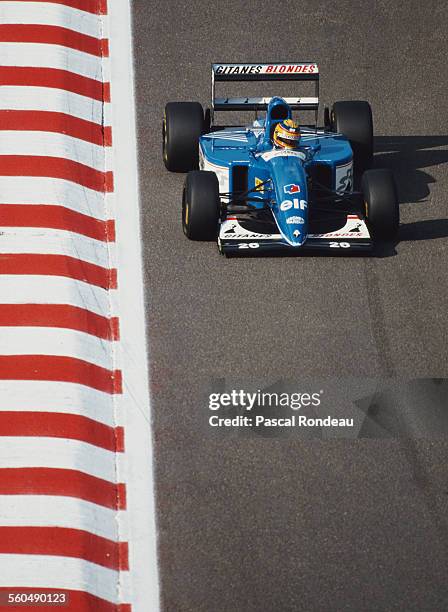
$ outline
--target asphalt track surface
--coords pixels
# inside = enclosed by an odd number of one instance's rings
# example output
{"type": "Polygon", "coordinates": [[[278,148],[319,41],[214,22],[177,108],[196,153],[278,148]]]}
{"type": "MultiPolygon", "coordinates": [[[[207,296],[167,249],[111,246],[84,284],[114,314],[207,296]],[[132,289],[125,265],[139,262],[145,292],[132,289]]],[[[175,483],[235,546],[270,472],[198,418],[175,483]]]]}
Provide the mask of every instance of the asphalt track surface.
{"type": "MultiPolygon", "coordinates": [[[[214,378],[268,384],[284,377],[292,380],[338,378],[343,386],[345,377],[396,378],[447,378],[447,346],[448,162],[446,34],[448,19],[445,2],[291,2],[161,2],[133,0],[141,195],[156,461],[159,548],[163,610],[169,612],[432,611],[448,609],[447,568],[448,446],[443,439],[314,440],[214,437],[204,430],[205,394],[214,378]],[[321,100],[366,99],[372,103],[377,138],[375,166],[392,168],[398,181],[402,224],[399,244],[375,258],[322,257],[225,260],[213,244],[191,243],[183,237],[180,220],[180,198],[184,177],[166,172],[161,159],[161,116],[167,100],[209,100],[211,62],[257,62],[311,59],[321,66],[321,100]]],[[[425,411],[424,399],[415,409],[425,411]]]]}

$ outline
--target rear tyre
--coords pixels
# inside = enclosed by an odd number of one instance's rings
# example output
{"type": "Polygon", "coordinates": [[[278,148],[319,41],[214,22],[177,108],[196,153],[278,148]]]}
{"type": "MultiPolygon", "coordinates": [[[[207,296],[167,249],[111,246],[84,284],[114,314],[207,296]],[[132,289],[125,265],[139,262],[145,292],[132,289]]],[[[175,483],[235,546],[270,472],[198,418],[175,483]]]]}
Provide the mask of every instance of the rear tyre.
{"type": "Polygon", "coordinates": [[[354,163],[354,173],[359,175],[372,166],[373,160],[373,123],[371,107],[369,103],[365,101],[340,101],[334,103],[330,116],[331,128],[334,132],[342,133],[350,142],[353,151],[354,163]]]}
{"type": "Polygon", "coordinates": [[[171,102],[166,105],[163,121],[162,135],[163,139],[163,158],[166,168],[173,172],[186,172],[198,168],[199,160],[199,138],[203,132],[204,122],[204,115],[202,106],[196,102],[171,102]]]}
{"type": "Polygon", "coordinates": [[[184,234],[191,240],[206,241],[217,240],[220,212],[219,184],[215,173],[206,171],[190,171],[186,178],[183,191],[182,210],[182,222],[184,234]]]}
{"type": "Polygon", "coordinates": [[[393,240],[397,237],[399,222],[399,208],[395,182],[392,172],[388,169],[373,169],[365,172],[362,178],[362,191],[364,199],[365,212],[368,225],[374,242],[381,242],[393,240]]]}

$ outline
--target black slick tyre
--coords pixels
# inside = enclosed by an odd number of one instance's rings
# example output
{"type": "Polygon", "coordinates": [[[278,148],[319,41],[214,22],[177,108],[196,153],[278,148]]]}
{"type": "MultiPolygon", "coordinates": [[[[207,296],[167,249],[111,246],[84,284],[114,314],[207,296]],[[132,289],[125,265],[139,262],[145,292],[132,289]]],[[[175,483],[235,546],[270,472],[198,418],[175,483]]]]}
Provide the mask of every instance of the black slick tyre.
{"type": "Polygon", "coordinates": [[[364,173],[362,179],[362,192],[364,201],[365,213],[369,229],[374,242],[382,242],[394,240],[397,236],[399,225],[399,207],[395,182],[392,172],[388,169],[371,169],[364,173]]]}
{"type": "Polygon", "coordinates": [[[190,171],[186,178],[183,191],[182,206],[182,222],[184,234],[191,240],[204,241],[211,241],[217,239],[218,230],[220,215],[219,183],[215,173],[206,171],[190,171]]]}
{"type": "Polygon", "coordinates": [[[349,141],[353,150],[354,164],[354,173],[360,175],[372,165],[373,161],[373,123],[371,107],[367,101],[340,101],[334,103],[330,116],[330,122],[332,131],[343,134],[349,141]]]}
{"type": "Polygon", "coordinates": [[[164,163],[167,169],[173,172],[186,172],[198,168],[199,158],[199,138],[203,132],[204,124],[204,115],[202,105],[196,102],[171,102],[166,105],[163,120],[162,134],[163,142],[163,157],[164,163]]]}

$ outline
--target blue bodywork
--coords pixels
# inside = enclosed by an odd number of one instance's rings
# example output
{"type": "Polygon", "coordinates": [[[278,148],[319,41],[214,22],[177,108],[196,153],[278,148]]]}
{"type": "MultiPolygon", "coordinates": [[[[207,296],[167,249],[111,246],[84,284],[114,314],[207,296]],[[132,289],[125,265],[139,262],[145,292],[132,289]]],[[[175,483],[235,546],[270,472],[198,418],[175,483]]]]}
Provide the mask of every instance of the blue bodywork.
{"type": "Polygon", "coordinates": [[[220,184],[220,190],[224,197],[230,198],[241,186],[241,175],[243,175],[247,191],[251,192],[250,206],[256,209],[270,208],[273,218],[284,241],[291,247],[300,247],[306,242],[309,230],[308,209],[310,201],[309,186],[309,177],[313,175],[313,167],[321,167],[327,180],[327,188],[339,194],[350,192],[353,188],[352,167],[353,154],[349,141],[342,135],[319,129],[302,127],[302,136],[299,150],[276,149],[272,142],[272,134],[278,120],[291,117],[291,111],[287,103],[281,98],[273,98],[269,104],[264,118],[256,120],[247,128],[228,128],[222,131],[215,131],[200,138],[200,169],[216,171],[220,184]]]}

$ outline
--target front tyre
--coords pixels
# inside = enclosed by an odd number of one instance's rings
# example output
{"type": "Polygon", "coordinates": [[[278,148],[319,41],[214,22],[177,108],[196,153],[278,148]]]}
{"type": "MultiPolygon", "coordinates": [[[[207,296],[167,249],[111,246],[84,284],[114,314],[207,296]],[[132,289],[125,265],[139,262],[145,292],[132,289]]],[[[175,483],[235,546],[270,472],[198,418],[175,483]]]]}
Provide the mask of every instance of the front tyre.
{"type": "Polygon", "coordinates": [[[373,169],[365,172],[362,178],[362,192],[364,200],[365,214],[371,235],[374,242],[381,242],[393,240],[397,237],[399,222],[399,208],[396,187],[392,172],[388,169],[373,169]]]}
{"type": "Polygon", "coordinates": [[[166,105],[164,114],[162,131],[163,145],[163,157],[164,163],[167,169],[173,172],[186,172],[198,168],[199,160],[199,138],[203,132],[204,120],[204,115],[202,105],[196,102],[171,102],[166,105]]]}
{"type": "Polygon", "coordinates": [[[349,141],[353,151],[354,167],[354,172],[359,175],[371,167],[373,160],[373,121],[371,108],[369,103],[365,101],[340,101],[334,103],[330,116],[330,123],[332,131],[343,134],[349,141]]]}
{"type": "Polygon", "coordinates": [[[182,210],[182,222],[184,234],[191,240],[206,241],[211,241],[217,239],[220,214],[220,208],[219,185],[217,177],[214,172],[202,171],[190,171],[186,178],[183,191],[182,210]]]}

